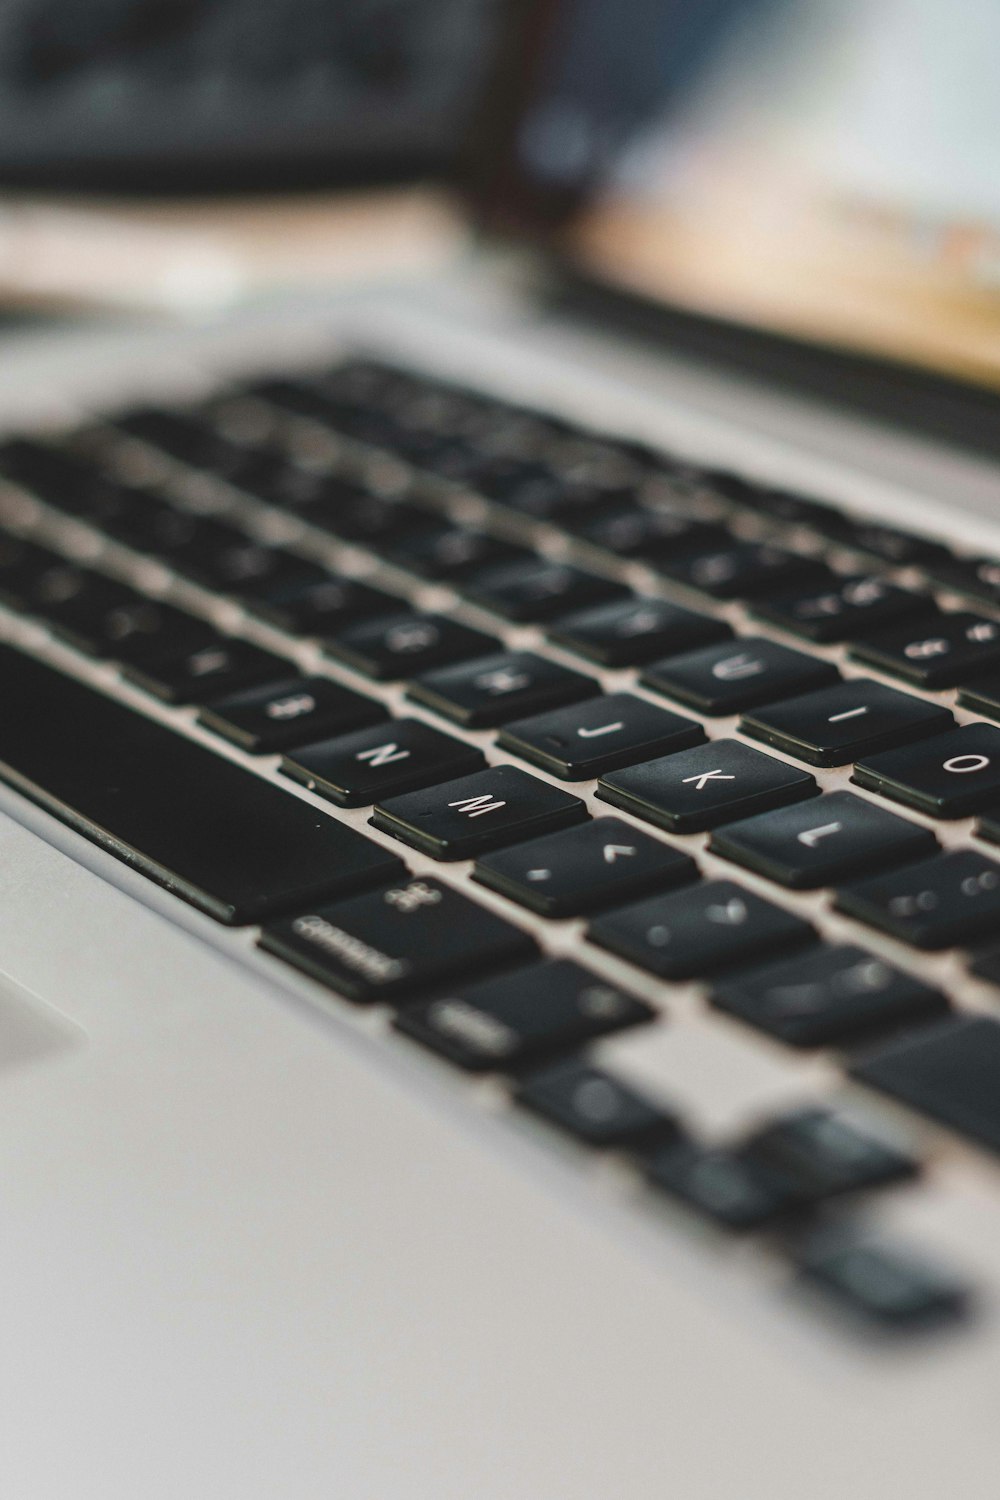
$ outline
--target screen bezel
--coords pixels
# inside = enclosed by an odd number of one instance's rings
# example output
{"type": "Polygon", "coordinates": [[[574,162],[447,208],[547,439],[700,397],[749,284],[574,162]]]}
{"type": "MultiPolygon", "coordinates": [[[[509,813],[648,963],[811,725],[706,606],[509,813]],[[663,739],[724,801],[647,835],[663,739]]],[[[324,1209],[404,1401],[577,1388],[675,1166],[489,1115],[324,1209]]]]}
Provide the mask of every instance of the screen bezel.
{"type": "Polygon", "coordinates": [[[573,202],[537,189],[520,170],[515,142],[523,114],[533,96],[538,72],[558,16],[561,0],[506,0],[510,23],[497,53],[493,77],[463,163],[464,184],[478,227],[489,236],[530,247],[544,262],[543,292],[582,316],[613,322],[622,332],[664,345],[682,354],[723,365],[798,394],[875,417],[927,437],[1000,459],[1000,395],[985,387],[898,360],[783,334],[774,330],[693,312],[677,304],[661,303],[584,273],[559,247],[557,233],[573,202]]]}

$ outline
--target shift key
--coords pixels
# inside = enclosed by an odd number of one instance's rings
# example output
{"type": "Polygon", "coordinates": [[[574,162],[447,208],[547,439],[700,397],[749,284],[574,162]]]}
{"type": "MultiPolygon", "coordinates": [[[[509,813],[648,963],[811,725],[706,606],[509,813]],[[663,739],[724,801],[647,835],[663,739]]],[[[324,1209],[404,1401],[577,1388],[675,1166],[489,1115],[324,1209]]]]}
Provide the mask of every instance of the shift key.
{"type": "Polygon", "coordinates": [[[399,858],[324,812],[163,725],[28,656],[0,646],[0,682],[3,686],[4,712],[0,721],[0,778],[101,847],[218,920],[241,926],[391,881],[404,870],[399,858]]]}

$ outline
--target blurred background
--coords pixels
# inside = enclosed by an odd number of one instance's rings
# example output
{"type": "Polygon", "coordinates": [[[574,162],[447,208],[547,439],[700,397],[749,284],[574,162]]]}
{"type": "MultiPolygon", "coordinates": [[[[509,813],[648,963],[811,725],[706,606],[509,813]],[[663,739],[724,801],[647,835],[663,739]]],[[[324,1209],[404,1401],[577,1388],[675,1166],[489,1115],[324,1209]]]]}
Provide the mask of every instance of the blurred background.
{"type": "Polygon", "coordinates": [[[458,229],[448,201],[428,186],[446,180],[484,82],[497,38],[502,0],[0,0],[0,298],[18,306],[120,304],[196,310],[288,284],[314,284],[401,264],[421,269],[458,229]]]}

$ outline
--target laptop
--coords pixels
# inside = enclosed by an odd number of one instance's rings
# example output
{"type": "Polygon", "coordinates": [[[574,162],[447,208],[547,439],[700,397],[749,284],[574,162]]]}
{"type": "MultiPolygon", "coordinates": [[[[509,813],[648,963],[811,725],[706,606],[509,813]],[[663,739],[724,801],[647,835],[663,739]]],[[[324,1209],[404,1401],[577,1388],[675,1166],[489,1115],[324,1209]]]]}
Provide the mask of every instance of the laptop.
{"type": "Polygon", "coordinates": [[[476,245],[417,283],[292,296],[195,327],[135,326],[9,339],[1,393],[0,1084],[5,1306],[2,1491],[13,1500],[574,1500],[994,1499],[1000,1267],[1000,517],[996,14],[936,4],[604,4],[567,0],[512,16],[508,59],[463,190],[476,245]]]}

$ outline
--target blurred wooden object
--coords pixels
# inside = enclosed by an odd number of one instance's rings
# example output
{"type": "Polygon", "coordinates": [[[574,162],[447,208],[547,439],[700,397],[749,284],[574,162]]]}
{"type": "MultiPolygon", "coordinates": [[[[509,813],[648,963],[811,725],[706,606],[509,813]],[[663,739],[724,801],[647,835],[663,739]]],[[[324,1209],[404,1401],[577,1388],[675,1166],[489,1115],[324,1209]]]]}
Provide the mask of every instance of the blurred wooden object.
{"type": "Polygon", "coordinates": [[[439,189],[408,188],[334,195],[180,201],[58,200],[22,197],[0,198],[0,302],[12,307],[93,308],[139,308],[193,317],[285,288],[312,289],[423,273],[442,265],[459,251],[468,233],[457,210],[439,189]]]}

